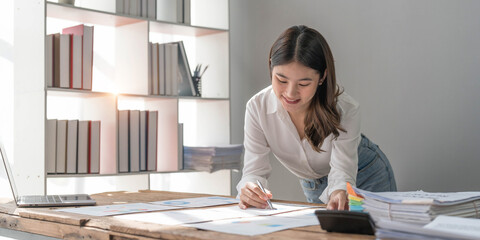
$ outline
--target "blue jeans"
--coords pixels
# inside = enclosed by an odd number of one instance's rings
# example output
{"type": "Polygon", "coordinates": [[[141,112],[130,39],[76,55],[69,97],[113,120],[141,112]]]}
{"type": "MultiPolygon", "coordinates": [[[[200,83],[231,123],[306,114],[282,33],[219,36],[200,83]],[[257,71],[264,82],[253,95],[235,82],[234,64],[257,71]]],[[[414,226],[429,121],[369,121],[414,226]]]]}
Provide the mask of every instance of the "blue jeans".
{"type": "MultiPolygon", "coordinates": [[[[393,170],[387,158],[377,145],[371,141],[365,136],[362,133],[361,137],[361,141],[358,147],[358,170],[356,182],[356,186],[361,189],[374,192],[393,191],[397,191],[393,170]]],[[[319,197],[327,186],[328,184],[328,176],[317,179],[300,179],[300,183],[308,202],[313,203],[322,203],[319,199],[319,197]]]]}

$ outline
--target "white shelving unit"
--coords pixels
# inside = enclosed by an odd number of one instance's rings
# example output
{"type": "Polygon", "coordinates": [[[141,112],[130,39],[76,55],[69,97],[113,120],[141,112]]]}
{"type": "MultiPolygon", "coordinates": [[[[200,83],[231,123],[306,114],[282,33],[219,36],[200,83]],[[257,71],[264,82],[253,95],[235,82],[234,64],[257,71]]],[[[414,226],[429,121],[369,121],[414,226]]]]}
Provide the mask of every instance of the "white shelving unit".
{"type": "MultiPolygon", "coordinates": [[[[192,25],[168,22],[114,13],[115,0],[103,1],[101,8],[95,9],[94,1],[78,1],[76,6],[61,4],[47,1],[43,7],[45,13],[43,18],[45,29],[43,36],[34,40],[44,42],[46,34],[61,32],[63,28],[80,24],[94,26],[94,43],[92,91],[51,88],[44,87],[39,96],[29,99],[44,106],[45,114],[33,117],[44,125],[47,119],[101,120],[101,139],[100,174],[46,174],[45,168],[39,168],[18,179],[21,186],[28,185],[34,175],[39,177],[33,188],[24,192],[55,194],[60,193],[90,193],[122,190],[131,191],[143,189],[199,192],[230,195],[230,170],[224,170],[213,173],[198,172],[178,169],[179,150],[178,139],[178,123],[183,123],[184,129],[183,141],[185,145],[230,144],[229,56],[228,0],[191,0],[192,25]],[[198,63],[210,65],[202,80],[202,97],[158,96],[148,95],[148,42],[164,43],[183,40],[191,69],[198,63]],[[158,111],[158,145],[157,168],[164,170],[157,172],[117,173],[117,134],[118,111],[128,109],[158,111]],[[215,7],[205,9],[205,5],[211,5],[215,7]]],[[[16,156],[16,172],[31,161],[20,156],[16,156]]],[[[37,139],[44,139],[44,130],[35,133],[37,139]]],[[[27,150],[28,145],[15,143],[16,150],[20,148],[27,150]]],[[[45,162],[45,156],[38,156],[35,161],[45,162]]],[[[44,77],[38,75],[36,80],[45,84],[44,77]]],[[[36,63],[44,69],[45,62],[36,63]]],[[[45,147],[45,139],[40,145],[45,147]]]]}

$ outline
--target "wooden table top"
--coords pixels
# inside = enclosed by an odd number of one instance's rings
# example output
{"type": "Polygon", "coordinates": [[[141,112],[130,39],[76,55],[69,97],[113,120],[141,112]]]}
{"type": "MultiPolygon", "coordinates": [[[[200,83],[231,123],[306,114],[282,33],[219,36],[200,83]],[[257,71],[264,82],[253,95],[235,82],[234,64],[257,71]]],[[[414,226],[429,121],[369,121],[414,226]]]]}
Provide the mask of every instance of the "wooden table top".
{"type": "MultiPolygon", "coordinates": [[[[107,240],[116,239],[223,239],[303,239],[375,239],[375,236],[333,233],[328,233],[321,229],[318,225],[289,229],[268,234],[249,236],[238,235],[204,230],[183,226],[171,226],[114,218],[110,216],[104,216],[100,217],[56,211],[51,210],[55,208],[18,208],[12,203],[0,204],[0,227],[65,239],[103,239],[107,240]]],[[[104,205],[148,202],[197,197],[211,196],[213,195],[159,191],[143,190],[138,192],[108,192],[90,195],[97,201],[97,206],[104,205]]],[[[273,202],[300,203],[298,202],[275,200],[273,202]]],[[[311,204],[319,207],[325,205],[311,204]]],[[[299,204],[309,204],[303,202],[299,204]]]]}

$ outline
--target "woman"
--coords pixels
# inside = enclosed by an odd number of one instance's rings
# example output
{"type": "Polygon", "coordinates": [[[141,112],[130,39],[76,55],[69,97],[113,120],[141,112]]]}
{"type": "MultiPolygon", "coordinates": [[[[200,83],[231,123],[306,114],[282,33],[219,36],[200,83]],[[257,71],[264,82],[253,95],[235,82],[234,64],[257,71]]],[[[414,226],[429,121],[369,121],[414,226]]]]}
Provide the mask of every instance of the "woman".
{"type": "Polygon", "coordinates": [[[336,82],[333,56],[326,41],[320,33],[313,29],[305,26],[293,26],[282,33],[274,43],[270,51],[269,65],[272,84],[258,93],[249,100],[246,107],[244,144],[245,148],[243,176],[237,187],[240,201],[239,206],[242,210],[248,207],[267,208],[266,200],[273,197],[268,189],[263,192],[256,183],[257,179],[267,188],[266,181],[270,174],[269,154],[271,150],[275,156],[287,169],[300,178],[300,182],[308,202],[319,203],[327,203],[327,208],[341,210],[348,209],[346,190],[346,182],[368,191],[396,191],[396,185],[392,169],[385,155],[373,142],[360,133],[359,104],[339,88],[336,82]]]}

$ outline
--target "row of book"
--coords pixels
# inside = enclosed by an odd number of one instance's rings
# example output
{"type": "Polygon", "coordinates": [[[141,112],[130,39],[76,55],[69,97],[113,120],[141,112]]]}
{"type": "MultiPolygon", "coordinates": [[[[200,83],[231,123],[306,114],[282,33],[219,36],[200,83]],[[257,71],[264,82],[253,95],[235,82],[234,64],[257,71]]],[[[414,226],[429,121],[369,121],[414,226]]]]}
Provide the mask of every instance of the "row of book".
{"type": "Polygon", "coordinates": [[[48,174],[74,174],[100,173],[100,137],[101,121],[79,120],[66,120],[48,119],[46,129],[46,170],[48,174]]]}
{"type": "Polygon", "coordinates": [[[184,169],[204,171],[213,172],[224,169],[240,169],[242,164],[243,144],[233,144],[235,145],[217,146],[203,147],[183,146],[183,165],[184,169]]]}
{"type": "Polygon", "coordinates": [[[153,95],[184,96],[197,96],[197,91],[193,81],[184,46],[183,41],[178,42],[164,43],[162,44],[149,42],[149,94],[153,95]]]}
{"type": "Polygon", "coordinates": [[[157,137],[158,111],[123,110],[119,110],[118,113],[118,172],[128,172],[151,171],[155,171],[157,167],[157,137]]]}
{"type": "Polygon", "coordinates": [[[156,0],[116,0],[116,13],[128,15],[148,18],[152,19],[156,19],[156,0]]]}
{"type": "Polygon", "coordinates": [[[152,19],[157,19],[163,21],[182,23],[189,24],[191,23],[191,7],[190,0],[163,0],[159,1],[155,0],[116,0],[116,13],[152,19]]]}
{"type": "Polygon", "coordinates": [[[61,33],[50,34],[46,36],[46,50],[46,81],[48,87],[52,87],[69,88],[91,90],[92,88],[93,49],[93,41],[94,27],[81,24],[63,29],[61,33]]]}

